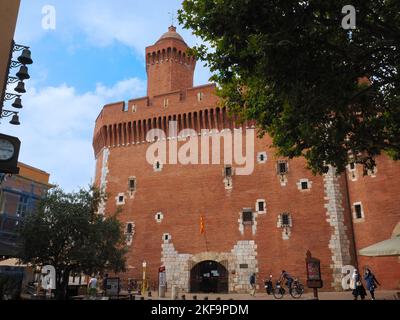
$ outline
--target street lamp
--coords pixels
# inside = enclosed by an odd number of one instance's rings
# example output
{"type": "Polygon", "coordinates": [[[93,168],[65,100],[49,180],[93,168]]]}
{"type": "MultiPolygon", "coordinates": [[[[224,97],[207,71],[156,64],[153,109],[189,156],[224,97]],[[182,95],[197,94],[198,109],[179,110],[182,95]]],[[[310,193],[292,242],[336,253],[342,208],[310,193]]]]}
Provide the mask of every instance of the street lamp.
{"type": "Polygon", "coordinates": [[[12,116],[12,118],[9,123],[13,125],[20,125],[19,117],[18,112],[13,111],[9,110],[2,109],[1,112],[1,118],[6,118],[12,116]]]}
{"type": "Polygon", "coordinates": [[[147,263],[146,261],[143,261],[142,265],[143,269],[143,273],[142,290],[142,295],[144,296],[146,291],[147,291],[146,275],[146,271],[147,263]]]}
{"type": "Polygon", "coordinates": [[[19,119],[18,112],[3,109],[4,105],[2,104],[6,101],[10,100],[15,99],[11,106],[17,109],[23,109],[21,98],[21,94],[26,93],[25,85],[23,81],[31,78],[30,77],[27,66],[33,63],[31,56],[31,52],[29,49],[29,47],[17,44],[13,40],[11,47],[8,65],[7,74],[7,80],[5,81],[3,89],[1,93],[0,108],[0,119],[6,117],[13,116],[10,124],[16,125],[20,125],[19,119]],[[7,85],[16,83],[18,82],[17,86],[15,87],[14,91],[20,94],[15,94],[6,92],[7,85]],[[16,59],[18,61],[12,60],[13,53],[18,51],[22,51],[22,54],[16,59]],[[10,76],[10,70],[18,67],[20,68],[15,76],[10,76]]]}

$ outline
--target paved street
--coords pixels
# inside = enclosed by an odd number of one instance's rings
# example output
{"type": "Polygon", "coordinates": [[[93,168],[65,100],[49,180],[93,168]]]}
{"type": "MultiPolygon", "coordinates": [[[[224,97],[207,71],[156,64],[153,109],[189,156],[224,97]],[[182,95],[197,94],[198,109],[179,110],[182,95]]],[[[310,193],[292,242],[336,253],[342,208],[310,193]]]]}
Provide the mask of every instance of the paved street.
{"type": "MultiPolygon", "coordinates": [[[[281,299],[276,299],[272,296],[259,291],[253,298],[250,294],[239,293],[241,294],[205,294],[179,293],[179,300],[183,300],[181,295],[185,295],[185,300],[194,300],[194,296],[198,300],[221,300],[278,300],[276,301],[285,300],[313,300],[313,292],[308,292],[302,295],[301,299],[294,299],[288,293],[281,299]]],[[[319,300],[354,300],[350,290],[345,292],[319,292],[319,300]]],[[[393,290],[381,291],[379,290],[375,292],[376,300],[400,300],[400,292],[393,290]]],[[[165,298],[159,298],[157,292],[152,292],[151,297],[146,296],[143,300],[164,300],[166,301],[171,300],[171,292],[167,292],[165,298]]],[[[129,295],[127,291],[121,291],[119,299],[124,300],[129,300],[129,295]]],[[[85,300],[90,298],[86,296],[77,296],[72,299],[75,300],[85,300]]],[[[32,299],[32,297],[23,293],[22,298],[28,300],[32,299]]],[[[138,295],[134,295],[134,300],[141,300],[142,296],[138,295]]],[[[98,300],[102,300],[102,296],[100,293],[97,298],[98,300]]],[[[368,294],[365,300],[370,300],[370,296],[368,294]]],[[[35,299],[46,299],[43,297],[38,297],[35,299]]]]}
{"type": "MultiPolygon", "coordinates": [[[[210,300],[217,300],[218,297],[222,300],[227,300],[231,299],[236,300],[276,300],[272,295],[268,295],[260,292],[253,297],[248,294],[194,294],[183,293],[179,294],[179,299],[184,294],[187,301],[188,300],[193,300],[193,296],[197,296],[197,300],[204,300],[205,296],[210,300]]],[[[350,290],[346,292],[319,292],[319,300],[354,300],[350,290]]],[[[400,300],[400,292],[396,291],[381,291],[379,290],[375,292],[376,300],[400,300]]],[[[313,293],[309,292],[304,294],[299,300],[313,300],[313,293]]],[[[280,300],[295,300],[291,296],[287,294],[280,300]]],[[[166,297],[159,300],[170,300],[171,292],[167,292],[166,297]]],[[[157,293],[155,292],[150,299],[158,300],[157,293]]],[[[366,300],[370,300],[369,294],[366,298],[366,300]]],[[[140,296],[136,296],[136,299],[140,299],[140,296]]],[[[149,299],[147,296],[145,299],[149,299]]]]}

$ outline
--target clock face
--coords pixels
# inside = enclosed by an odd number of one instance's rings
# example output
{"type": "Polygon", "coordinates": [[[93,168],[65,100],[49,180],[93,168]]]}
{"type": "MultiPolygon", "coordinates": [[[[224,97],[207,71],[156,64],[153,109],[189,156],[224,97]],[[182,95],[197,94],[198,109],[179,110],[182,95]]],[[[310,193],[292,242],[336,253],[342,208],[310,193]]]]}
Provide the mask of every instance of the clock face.
{"type": "Polygon", "coordinates": [[[13,157],[15,149],[14,150],[14,145],[9,141],[4,139],[0,139],[0,161],[3,161],[11,159],[13,157]]]}

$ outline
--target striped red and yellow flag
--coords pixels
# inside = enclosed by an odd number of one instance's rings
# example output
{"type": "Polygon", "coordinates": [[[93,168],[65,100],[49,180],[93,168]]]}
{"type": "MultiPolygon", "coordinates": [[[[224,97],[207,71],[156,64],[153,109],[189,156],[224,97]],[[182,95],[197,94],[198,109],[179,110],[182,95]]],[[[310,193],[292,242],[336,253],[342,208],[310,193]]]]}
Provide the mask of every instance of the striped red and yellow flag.
{"type": "Polygon", "coordinates": [[[205,233],[205,229],[204,220],[203,216],[200,216],[200,234],[204,234],[205,233]]]}

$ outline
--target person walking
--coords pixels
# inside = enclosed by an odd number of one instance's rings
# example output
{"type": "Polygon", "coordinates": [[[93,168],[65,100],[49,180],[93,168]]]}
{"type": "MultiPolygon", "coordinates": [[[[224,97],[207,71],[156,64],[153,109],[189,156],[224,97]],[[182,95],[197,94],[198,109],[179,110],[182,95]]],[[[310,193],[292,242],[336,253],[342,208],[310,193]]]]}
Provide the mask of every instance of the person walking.
{"type": "Polygon", "coordinates": [[[254,272],[250,277],[249,281],[250,283],[250,294],[251,296],[255,296],[256,286],[256,275],[254,272]]]}
{"type": "Polygon", "coordinates": [[[98,283],[97,277],[94,276],[93,275],[89,281],[88,286],[88,292],[90,297],[92,298],[96,297],[97,291],[97,281],[98,283]]]}
{"type": "Polygon", "coordinates": [[[46,297],[47,299],[51,299],[52,297],[52,290],[54,285],[50,270],[46,274],[43,279],[43,283],[45,284],[46,293],[46,297]]]}
{"type": "Polygon", "coordinates": [[[364,280],[366,281],[366,286],[371,296],[371,300],[375,300],[375,294],[374,292],[378,285],[380,285],[380,284],[373,273],[371,271],[369,268],[366,268],[364,276],[364,280]]]}
{"type": "Polygon", "coordinates": [[[353,272],[350,284],[350,288],[353,289],[352,293],[354,297],[354,300],[358,300],[358,296],[360,296],[362,300],[364,300],[366,295],[366,292],[364,287],[362,283],[361,275],[359,274],[358,269],[355,268],[353,272]]]}

